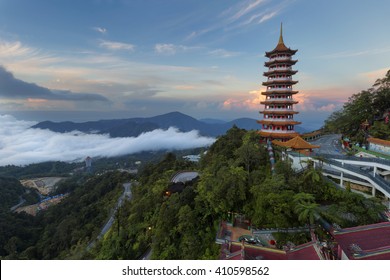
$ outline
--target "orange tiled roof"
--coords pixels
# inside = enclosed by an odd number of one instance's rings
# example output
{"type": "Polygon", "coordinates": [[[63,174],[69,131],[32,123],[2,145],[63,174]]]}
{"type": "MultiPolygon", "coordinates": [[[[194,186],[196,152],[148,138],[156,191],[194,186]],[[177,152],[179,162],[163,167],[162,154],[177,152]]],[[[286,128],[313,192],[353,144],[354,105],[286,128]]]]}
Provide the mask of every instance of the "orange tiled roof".
{"type": "Polygon", "coordinates": [[[299,135],[297,132],[286,133],[270,132],[259,131],[259,134],[263,137],[283,138],[292,138],[299,135]]]}
{"type": "Polygon", "coordinates": [[[291,120],[285,121],[276,119],[272,120],[268,119],[269,120],[265,119],[264,120],[260,120],[256,122],[260,124],[265,124],[270,125],[268,124],[281,125],[297,125],[302,123],[297,121],[291,120]]]}
{"type": "Polygon", "coordinates": [[[368,138],[367,141],[371,143],[377,144],[385,146],[389,146],[390,148],[390,141],[377,138],[368,138]]]}
{"type": "Polygon", "coordinates": [[[272,143],[279,146],[295,149],[310,149],[317,148],[321,147],[317,145],[313,145],[309,143],[304,140],[298,135],[292,139],[286,142],[282,142],[277,140],[273,140],[272,143]]]}

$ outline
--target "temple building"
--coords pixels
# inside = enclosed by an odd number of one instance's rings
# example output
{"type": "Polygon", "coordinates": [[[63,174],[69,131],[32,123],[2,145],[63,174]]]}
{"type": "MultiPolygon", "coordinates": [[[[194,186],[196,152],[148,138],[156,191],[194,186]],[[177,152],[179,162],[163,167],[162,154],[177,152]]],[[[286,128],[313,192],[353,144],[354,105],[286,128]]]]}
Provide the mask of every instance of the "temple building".
{"type": "Polygon", "coordinates": [[[272,51],[264,53],[269,60],[265,62],[265,66],[268,67],[268,71],[263,74],[268,80],[262,83],[266,87],[266,91],[261,94],[266,96],[266,100],[261,102],[264,106],[264,110],[260,112],[263,116],[263,120],[257,122],[263,126],[259,132],[263,140],[275,140],[286,141],[299,135],[294,129],[295,124],[296,125],[301,123],[294,120],[294,115],[299,113],[293,109],[293,105],[299,103],[293,99],[293,95],[299,92],[293,90],[293,85],[297,83],[291,77],[298,72],[291,67],[296,64],[297,60],[292,60],[292,56],[298,51],[288,48],[284,43],[281,25],[279,41],[277,45],[272,51]]]}

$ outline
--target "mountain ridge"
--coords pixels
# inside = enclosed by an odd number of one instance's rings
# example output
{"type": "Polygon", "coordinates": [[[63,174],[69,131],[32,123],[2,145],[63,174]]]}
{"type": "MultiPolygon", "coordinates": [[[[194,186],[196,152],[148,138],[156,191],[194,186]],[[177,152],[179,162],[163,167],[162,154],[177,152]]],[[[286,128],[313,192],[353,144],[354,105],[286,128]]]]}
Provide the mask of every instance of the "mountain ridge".
{"type": "MultiPolygon", "coordinates": [[[[255,129],[256,130],[260,129],[260,126],[255,119],[247,118],[241,118],[226,122],[213,119],[213,122],[199,120],[177,111],[151,117],[141,117],[122,119],[116,119],[81,122],[80,123],[68,121],[61,122],[43,121],[31,127],[33,128],[48,129],[55,132],[64,133],[77,130],[85,133],[108,134],[112,137],[135,137],[143,133],[157,129],[167,129],[170,127],[175,127],[183,132],[188,132],[194,130],[199,131],[200,135],[205,136],[216,137],[223,134],[234,125],[247,130],[255,129]]],[[[298,132],[304,132],[303,128],[299,128],[298,132]]]]}

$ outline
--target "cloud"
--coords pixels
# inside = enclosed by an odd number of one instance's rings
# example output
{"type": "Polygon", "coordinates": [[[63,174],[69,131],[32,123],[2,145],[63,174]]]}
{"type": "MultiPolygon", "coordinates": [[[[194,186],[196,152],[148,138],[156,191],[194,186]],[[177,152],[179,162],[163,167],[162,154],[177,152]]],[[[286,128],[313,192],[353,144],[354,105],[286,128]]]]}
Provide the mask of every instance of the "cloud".
{"type": "Polygon", "coordinates": [[[363,56],[369,56],[381,54],[388,53],[390,52],[390,47],[385,47],[387,48],[377,48],[364,50],[356,51],[351,50],[340,52],[322,55],[317,58],[324,59],[334,59],[345,58],[363,56]]]}
{"type": "Polygon", "coordinates": [[[259,23],[262,23],[276,16],[277,14],[278,16],[279,10],[276,11],[274,11],[263,15],[259,21],[259,23]]]}
{"type": "Polygon", "coordinates": [[[256,111],[262,108],[262,105],[259,103],[265,99],[265,97],[261,95],[261,90],[253,90],[249,92],[249,95],[247,94],[240,96],[229,98],[223,102],[222,107],[225,110],[239,110],[252,111],[256,111]]]}
{"type": "Polygon", "coordinates": [[[93,29],[98,32],[102,34],[106,34],[107,33],[107,29],[106,28],[98,27],[94,27],[93,29]]]}
{"type": "Polygon", "coordinates": [[[108,41],[102,40],[99,46],[105,48],[109,50],[115,51],[124,50],[132,52],[135,50],[135,46],[132,44],[124,43],[120,42],[108,41]]]}
{"type": "Polygon", "coordinates": [[[390,69],[390,68],[381,68],[383,69],[378,69],[373,71],[361,73],[357,76],[359,76],[359,79],[363,78],[372,84],[378,79],[380,79],[386,76],[386,74],[390,69]]]}
{"type": "Polygon", "coordinates": [[[222,49],[215,49],[217,50],[209,51],[209,55],[210,55],[223,58],[227,58],[236,56],[240,55],[240,52],[235,52],[229,51],[222,49]]]}
{"type": "Polygon", "coordinates": [[[254,1],[247,1],[239,7],[239,9],[231,18],[232,22],[233,21],[240,19],[243,16],[247,14],[258,7],[260,5],[267,1],[265,0],[258,0],[254,1]]]}
{"type": "Polygon", "coordinates": [[[87,156],[96,157],[109,157],[130,154],[145,151],[190,149],[191,148],[209,146],[216,140],[213,138],[199,136],[198,132],[194,131],[183,133],[174,128],[163,130],[158,129],[153,131],[144,133],[137,137],[111,138],[107,135],[86,134],[78,132],[64,133],[57,133],[47,130],[29,128],[36,123],[17,120],[13,117],[8,115],[0,115],[0,160],[0,166],[11,164],[16,165],[23,165],[34,163],[49,161],[70,161],[81,160],[87,156]]]}
{"type": "Polygon", "coordinates": [[[21,42],[17,41],[13,42],[0,41],[0,57],[9,57],[29,55],[36,51],[32,49],[24,46],[22,46],[21,42]]]}
{"type": "Polygon", "coordinates": [[[164,54],[171,55],[175,54],[177,50],[177,47],[175,45],[171,44],[156,44],[155,47],[155,51],[160,54],[164,54]]]}
{"type": "Polygon", "coordinates": [[[70,91],[62,90],[51,90],[33,83],[29,83],[19,79],[15,78],[12,73],[7,71],[4,67],[0,66],[0,96],[5,97],[11,99],[25,99],[29,98],[33,99],[50,100],[60,100],[83,101],[108,101],[108,99],[98,94],[86,93],[74,93],[70,91]]]}
{"type": "Polygon", "coordinates": [[[156,53],[160,54],[169,55],[173,55],[180,51],[186,51],[190,50],[199,49],[198,47],[192,47],[188,46],[171,44],[163,43],[159,43],[155,45],[154,49],[156,53]]]}
{"type": "Polygon", "coordinates": [[[174,89],[183,90],[193,90],[197,88],[196,86],[192,85],[178,85],[174,86],[174,89]]]}
{"type": "Polygon", "coordinates": [[[231,6],[215,16],[215,20],[211,17],[211,22],[209,26],[191,32],[186,38],[186,40],[191,40],[209,33],[223,30],[221,31],[227,32],[236,29],[240,29],[244,32],[244,27],[251,24],[252,25],[261,24],[280,14],[285,9],[293,2],[291,1],[279,1],[257,0],[248,0],[244,1],[236,1],[237,3],[231,6]]]}
{"type": "Polygon", "coordinates": [[[215,29],[215,27],[207,27],[209,28],[205,28],[201,30],[191,32],[185,39],[186,40],[191,40],[195,38],[203,35],[215,29]]]}
{"type": "MultiPolygon", "coordinates": [[[[314,90],[310,91],[304,91],[292,97],[300,103],[294,105],[294,109],[298,111],[305,112],[332,112],[339,109],[343,106],[344,102],[347,97],[343,97],[339,95],[334,97],[333,98],[329,95],[325,97],[324,96],[316,95],[320,92],[324,92],[321,90],[314,90]]],[[[343,89],[332,89],[339,94],[344,93],[343,89]]],[[[332,92],[329,89],[328,92],[332,92]]]]}

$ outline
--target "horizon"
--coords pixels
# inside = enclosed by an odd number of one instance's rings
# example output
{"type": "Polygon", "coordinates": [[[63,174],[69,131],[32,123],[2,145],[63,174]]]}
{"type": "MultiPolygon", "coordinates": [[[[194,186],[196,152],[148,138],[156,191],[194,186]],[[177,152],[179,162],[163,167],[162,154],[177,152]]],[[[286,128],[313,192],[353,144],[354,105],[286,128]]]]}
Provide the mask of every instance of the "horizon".
{"type": "MultiPolygon", "coordinates": [[[[158,115],[142,116],[116,117],[112,115],[108,115],[105,117],[100,118],[83,116],[83,112],[75,112],[64,111],[60,112],[56,111],[47,112],[34,112],[38,115],[31,115],[31,112],[20,111],[18,112],[3,112],[0,117],[10,116],[14,118],[19,121],[26,121],[36,123],[36,124],[42,122],[46,121],[50,121],[56,123],[67,122],[80,123],[97,121],[112,120],[124,119],[141,118],[148,118],[166,115],[175,113],[179,113],[193,118],[197,120],[202,122],[213,121],[227,123],[240,119],[251,119],[257,122],[257,119],[249,117],[240,117],[228,119],[218,118],[213,118],[203,117],[197,118],[187,114],[179,111],[175,111],[159,114],[158,115]],[[79,113],[82,115],[77,115],[79,113]]],[[[318,126],[317,121],[312,122],[305,122],[307,123],[294,126],[299,127],[306,131],[313,131],[318,129],[323,126],[318,126]]]]}
{"type": "Polygon", "coordinates": [[[357,1],[351,11],[349,1],[329,1],[320,4],[307,0],[247,0],[238,2],[230,0],[207,5],[200,1],[191,0],[184,3],[173,0],[165,1],[163,6],[158,0],[140,1],[75,1],[70,5],[68,1],[7,1],[0,2],[0,114],[10,114],[20,119],[30,120],[79,121],[155,116],[177,110],[198,119],[211,118],[227,121],[239,118],[263,119],[259,112],[264,107],[259,103],[265,98],[260,93],[264,90],[262,73],[266,71],[264,54],[275,47],[279,37],[280,25],[283,21],[283,35],[286,46],[299,51],[293,58],[299,60],[294,69],[299,70],[295,77],[300,82],[293,88],[300,92],[293,98],[300,102],[294,108],[301,113],[294,117],[304,127],[319,128],[331,113],[341,108],[351,95],[370,88],[375,81],[385,75],[390,57],[390,38],[383,36],[390,21],[386,13],[390,3],[357,1]]]}

